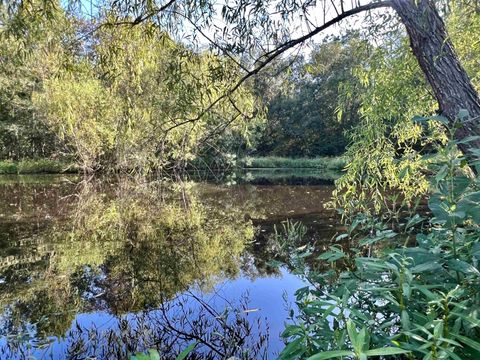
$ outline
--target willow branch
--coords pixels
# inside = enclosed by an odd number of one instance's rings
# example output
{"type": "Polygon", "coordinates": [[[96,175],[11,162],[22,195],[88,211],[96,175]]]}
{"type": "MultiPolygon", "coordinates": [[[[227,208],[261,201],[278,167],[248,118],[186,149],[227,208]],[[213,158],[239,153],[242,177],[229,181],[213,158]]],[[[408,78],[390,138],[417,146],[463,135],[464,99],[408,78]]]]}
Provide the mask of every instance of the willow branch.
{"type": "Polygon", "coordinates": [[[256,63],[257,65],[253,70],[249,71],[235,83],[235,85],[215,100],[207,107],[199,113],[196,117],[177,122],[166,130],[167,133],[175,128],[189,123],[198,121],[208,112],[221,101],[231,96],[246,81],[253,76],[257,74],[270,63],[288,50],[298,45],[303,43],[330,27],[340,22],[344,19],[366,11],[381,8],[391,7],[392,5],[391,1],[387,0],[360,6],[344,12],[338,16],[326,22],[322,25],[317,27],[307,34],[303,36],[288,41],[282,44],[275,49],[261,56],[256,63]]]}

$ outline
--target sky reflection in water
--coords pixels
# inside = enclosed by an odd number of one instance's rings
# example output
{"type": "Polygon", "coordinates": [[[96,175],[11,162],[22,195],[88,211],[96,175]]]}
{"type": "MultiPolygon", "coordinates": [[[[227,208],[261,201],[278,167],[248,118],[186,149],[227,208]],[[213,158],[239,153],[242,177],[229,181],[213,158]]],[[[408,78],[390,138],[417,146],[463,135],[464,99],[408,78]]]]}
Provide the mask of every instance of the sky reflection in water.
{"type": "Polygon", "coordinates": [[[334,214],[325,211],[323,204],[328,200],[332,187],[327,185],[304,186],[272,185],[240,185],[226,186],[203,183],[191,184],[183,191],[161,188],[156,185],[135,186],[125,181],[98,181],[92,184],[79,184],[76,178],[38,176],[34,177],[3,177],[0,181],[0,304],[3,310],[0,320],[0,358],[22,358],[27,352],[39,358],[83,358],[87,353],[103,358],[126,357],[130,352],[144,350],[156,344],[172,356],[200,335],[198,358],[218,358],[226,354],[242,355],[240,348],[251,351],[247,356],[274,358],[282,346],[279,334],[288,315],[284,295],[289,303],[293,303],[293,292],[303,284],[301,280],[284,269],[272,269],[267,263],[276,256],[271,241],[274,226],[288,218],[302,221],[308,226],[308,237],[326,246],[336,231],[334,214]],[[214,332],[216,325],[222,330],[223,342],[214,332]],[[53,343],[39,350],[45,339],[52,339],[53,343]],[[232,341],[243,337],[243,343],[235,348],[232,341]],[[173,331],[166,322],[173,321],[177,331],[173,331]],[[226,317],[218,323],[219,314],[226,317]],[[238,329],[229,330],[236,323],[238,329]]]}

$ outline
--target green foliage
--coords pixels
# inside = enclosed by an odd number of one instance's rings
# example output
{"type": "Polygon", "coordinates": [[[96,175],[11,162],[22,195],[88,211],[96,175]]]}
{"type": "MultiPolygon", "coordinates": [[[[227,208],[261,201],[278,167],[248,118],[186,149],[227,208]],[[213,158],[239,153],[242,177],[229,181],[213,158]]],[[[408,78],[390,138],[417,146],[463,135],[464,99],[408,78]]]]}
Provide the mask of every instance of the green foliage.
{"type": "Polygon", "coordinates": [[[348,84],[352,90],[358,81],[352,74],[352,69],[357,65],[359,60],[356,56],[357,47],[361,46],[361,42],[354,37],[348,38],[326,42],[322,44],[315,49],[308,60],[302,58],[288,67],[290,71],[287,75],[281,74],[280,69],[288,66],[292,59],[287,59],[276,66],[274,70],[257,80],[257,88],[268,105],[267,125],[262,137],[258,140],[257,149],[254,155],[271,155],[293,157],[335,156],[343,153],[347,144],[344,132],[359,121],[357,111],[359,104],[354,95],[348,99],[342,99],[343,107],[340,113],[337,106],[339,97],[342,93],[342,88],[348,84]],[[270,95],[271,89],[279,89],[275,95],[270,95]],[[263,82],[271,86],[262,85],[263,82]]]}
{"type": "Polygon", "coordinates": [[[175,42],[148,22],[133,28],[124,26],[103,28],[96,33],[97,41],[90,54],[82,59],[83,63],[80,68],[44,82],[43,91],[37,93],[35,99],[47,124],[53,128],[61,139],[65,140],[86,167],[114,167],[118,169],[138,169],[145,171],[170,167],[182,169],[221,135],[241,138],[243,142],[248,141],[251,125],[261,121],[261,115],[255,105],[251,94],[244,86],[209,109],[211,102],[227,91],[228,86],[238,75],[236,65],[230,61],[207,52],[196,53],[175,42]],[[100,62],[89,61],[98,57],[100,62]]]}
{"type": "Polygon", "coordinates": [[[476,5],[468,1],[460,1],[456,2],[452,2],[447,22],[449,33],[458,54],[466,70],[477,90],[480,90],[480,42],[476,40],[480,29],[480,14],[476,5]]]}
{"type": "MultiPolygon", "coordinates": [[[[450,130],[451,139],[439,152],[437,161],[432,166],[429,207],[432,215],[427,218],[422,214],[413,215],[401,222],[395,232],[382,222],[363,216],[356,219],[349,228],[349,232],[338,237],[337,241],[348,242],[348,247],[332,246],[330,250],[318,256],[308,248],[298,248],[294,241],[286,241],[289,262],[312,284],[296,292],[297,315],[292,314],[292,323],[286,326],[283,336],[288,344],[282,353],[284,359],[304,358],[319,359],[338,356],[359,359],[371,356],[389,356],[409,352],[405,358],[440,359],[477,359],[480,353],[480,322],[478,313],[480,272],[478,264],[480,233],[480,218],[478,214],[480,203],[478,178],[465,175],[467,161],[457,150],[458,141],[452,140],[456,128],[450,130]],[[309,264],[312,260],[329,266],[329,270],[321,272],[309,264]]],[[[285,239],[292,239],[292,234],[286,234],[285,239]]]]}
{"type": "Polygon", "coordinates": [[[334,197],[334,207],[342,209],[347,219],[360,211],[374,216],[389,216],[401,209],[411,211],[415,206],[416,199],[425,195],[428,189],[428,182],[424,173],[427,163],[421,155],[432,151],[433,144],[444,140],[440,124],[431,123],[426,130],[410,120],[416,114],[430,113],[435,111],[435,102],[425,82],[414,57],[410,52],[407,41],[402,32],[394,31],[385,38],[383,45],[372,48],[359,49],[359,57],[366,60],[353,70],[362,87],[362,91],[353,92],[345,86],[345,97],[358,96],[361,101],[360,113],[362,119],[349,134],[351,142],[345,155],[347,160],[346,174],[337,182],[334,197]],[[396,199],[389,198],[389,194],[398,194],[396,199]],[[402,199],[400,204],[398,198],[402,199]]]}
{"type": "MultiPolygon", "coordinates": [[[[135,355],[131,356],[130,360],[160,360],[160,355],[158,351],[153,349],[149,349],[147,353],[137,352],[135,355]]],[[[194,349],[197,344],[198,343],[194,342],[191,344],[180,353],[175,359],[176,360],[184,360],[194,349]]]]}
{"type": "Polygon", "coordinates": [[[134,354],[136,355],[131,356],[130,360],[159,360],[160,358],[158,351],[151,349],[146,353],[138,352],[134,354]]]}
{"type": "MultiPolygon", "coordinates": [[[[353,70],[362,87],[362,91],[348,89],[350,84],[346,84],[344,97],[349,98],[353,96],[360,97],[361,103],[360,111],[361,121],[350,134],[351,144],[346,153],[347,163],[346,174],[338,181],[333,207],[341,208],[346,219],[360,211],[376,216],[392,217],[400,211],[413,211],[418,199],[425,197],[429,189],[427,177],[429,163],[436,160],[422,156],[426,154],[434,154],[436,146],[447,141],[443,125],[438,122],[430,122],[422,125],[409,121],[414,115],[434,113],[437,106],[434,98],[409,47],[407,40],[403,32],[393,31],[384,36],[383,43],[362,54],[361,48],[358,56],[364,61],[353,70]]],[[[449,34],[456,47],[460,58],[474,84],[478,89],[479,83],[478,60],[480,56],[480,47],[478,42],[471,42],[480,27],[480,17],[473,5],[466,2],[452,3],[446,18],[449,34]]]]}
{"type": "Polygon", "coordinates": [[[61,14],[57,14],[55,24],[40,16],[34,21],[22,21],[23,14],[31,12],[40,15],[40,8],[44,1],[33,1],[27,3],[9,17],[5,14],[6,4],[2,3],[0,7],[0,16],[2,23],[2,32],[0,38],[0,56],[2,60],[0,64],[0,159],[20,160],[24,158],[32,158],[47,157],[63,149],[56,139],[53,131],[46,126],[36,114],[36,109],[31,99],[32,94],[37,88],[41,82],[43,77],[53,73],[65,60],[65,52],[61,45],[62,41],[68,41],[70,35],[69,28],[61,14]],[[8,26],[17,27],[20,23],[30,28],[20,36],[15,36],[8,31],[8,26]]]}
{"type": "Polygon", "coordinates": [[[407,351],[393,347],[385,347],[374,349],[369,349],[368,345],[367,332],[365,327],[357,332],[355,324],[350,320],[348,320],[346,326],[349,339],[352,345],[353,351],[343,350],[324,351],[308,358],[310,360],[319,360],[335,358],[341,358],[346,357],[360,359],[366,359],[370,357],[386,356],[410,353],[407,351]]]}
{"type": "Polygon", "coordinates": [[[0,164],[0,174],[17,174],[18,172],[18,168],[17,164],[10,161],[1,161],[0,164]]]}
{"type": "Polygon", "coordinates": [[[172,166],[181,167],[194,160],[198,154],[218,145],[223,149],[222,139],[232,137],[232,143],[241,138],[240,143],[248,141],[251,125],[261,121],[262,116],[254,104],[254,98],[245,86],[207,110],[213,101],[226,92],[230,83],[239,77],[238,68],[230,60],[216,56],[208,52],[196,53],[173,41],[164,33],[146,23],[133,29],[129,27],[120,27],[108,28],[99,34],[100,42],[94,51],[104,60],[97,70],[102,77],[107,77],[108,81],[104,83],[120,100],[121,110],[115,131],[115,162],[120,167],[139,167],[143,168],[172,166]]]}
{"type": "Polygon", "coordinates": [[[192,352],[196,345],[196,342],[194,342],[191,344],[186,348],[177,356],[175,360],[184,360],[187,356],[188,354],[192,352]]]}
{"type": "MultiPolygon", "coordinates": [[[[0,66],[0,158],[18,160],[26,158],[69,156],[75,158],[85,170],[100,169],[119,169],[148,171],[152,169],[181,169],[199,155],[209,152],[217,155],[225,150],[232,152],[239,147],[245,148],[262,122],[264,110],[257,105],[251,91],[245,85],[212,105],[215,99],[227,93],[230,85],[241,76],[236,62],[205,50],[196,52],[174,41],[151,22],[147,21],[135,27],[125,26],[101,26],[94,32],[89,31],[97,24],[83,19],[77,14],[68,14],[57,2],[52,2],[53,11],[40,1],[32,1],[18,7],[0,6],[3,24],[0,51],[3,60],[0,66]],[[48,13],[48,19],[41,16],[48,13]]],[[[115,22],[115,13],[106,12],[96,21],[115,22]]]]}
{"type": "Polygon", "coordinates": [[[79,158],[79,163],[85,168],[93,168],[99,166],[102,157],[108,156],[114,148],[116,116],[119,112],[120,103],[111,94],[98,80],[86,78],[79,76],[74,77],[67,76],[60,78],[55,78],[44,82],[45,91],[41,95],[37,93],[33,98],[34,103],[38,106],[46,124],[57,133],[61,141],[66,143],[70,147],[74,149],[74,155],[79,158]]]}
{"type": "Polygon", "coordinates": [[[269,156],[267,157],[247,157],[241,161],[242,166],[246,168],[311,168],[315,169],[342,170],[345,166],[345,159],[341,157],[332,157],[310,158],[289,158],[269,156]]]}
{"type": "Polygon", "coordinates": [[[56,173],[73,172],[77,172],[78,168],[74,164],[70,163],[70,164],[60,161],[51,160],[47,159],[42,159],[40,160],[26,160],[20,161],[17,165],[17,170],[18,174],[48,173],[56,173]]]}

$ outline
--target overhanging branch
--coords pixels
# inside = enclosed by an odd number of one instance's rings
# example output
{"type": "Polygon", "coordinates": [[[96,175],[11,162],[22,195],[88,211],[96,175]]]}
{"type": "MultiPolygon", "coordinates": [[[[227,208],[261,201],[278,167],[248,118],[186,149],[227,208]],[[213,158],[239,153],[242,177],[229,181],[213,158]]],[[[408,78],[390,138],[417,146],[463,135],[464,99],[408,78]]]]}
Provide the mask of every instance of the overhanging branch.
{"type": "Polygon", "coordinates": [[[334,18],[315,28],[307,34],[298,38],[290,40],[282,44],[275,49],[262,55],[255,63],[256,65],[254,69],[249,71],[235,83],[235,85],[215,100],[207,107],[203,110],[196,117],[177,122],[166,130],[167,133],[177,127],[189,123],[198,121],[209,111],[221,101],[229,97],[246,81],[251,77],[257,74],[275,59],[290,49],[300,44],[305,42],[323,31],[347,18],[363,12],[381,8],[392,7],[392,2],[389,0],[385,1],[381,1],[359,6],[344,12],[334,18]]]}

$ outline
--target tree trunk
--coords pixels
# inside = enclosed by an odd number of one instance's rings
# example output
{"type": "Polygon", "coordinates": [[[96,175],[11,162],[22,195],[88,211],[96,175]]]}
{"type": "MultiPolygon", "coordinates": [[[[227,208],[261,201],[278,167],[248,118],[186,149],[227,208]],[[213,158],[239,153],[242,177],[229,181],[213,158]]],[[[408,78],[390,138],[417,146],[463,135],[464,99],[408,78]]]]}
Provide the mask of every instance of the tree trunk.
{"type": "MultiPolygon", "coordinates": [[[[432,0],[392,0],[392,5],[404,24],[409,35],[411,48],[436,96],[441,112],[452,124],[461,109],[466,109],[469,113],[469,117],[456,132],[456,139],[460,140],[468,136],[480,136],[480,98],[465,70],[460,63],[457,55],[446,31],[445,25],[438,12],[432,0]]],[[[479,161],[478,155],[472,154],[469,150],[480,148],[480,140],[458,145],[469,161],[479,161]]]]}

